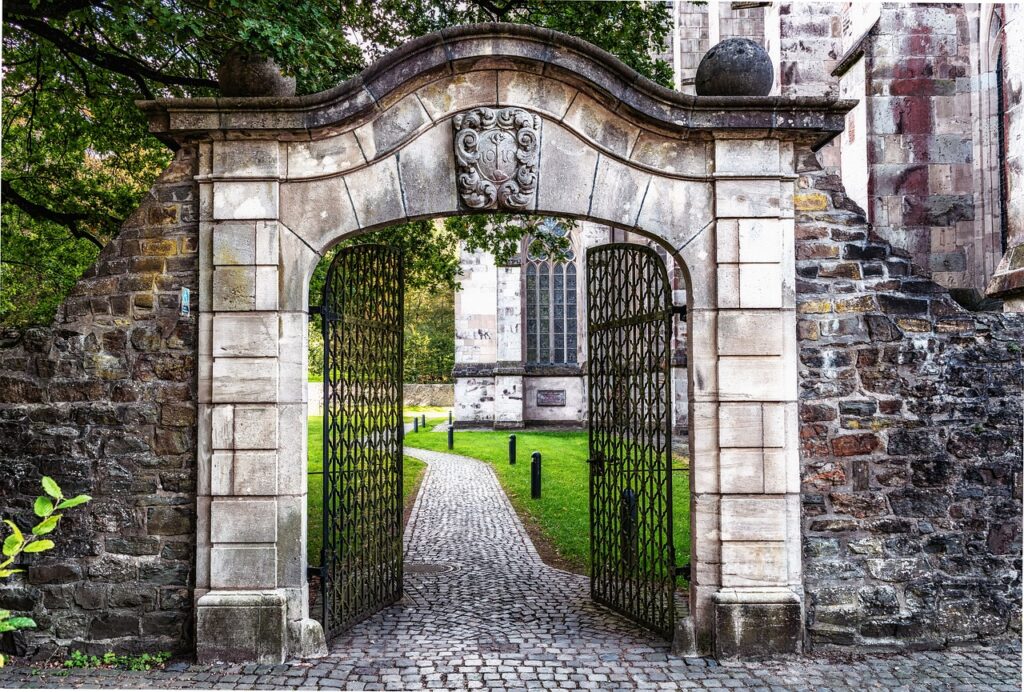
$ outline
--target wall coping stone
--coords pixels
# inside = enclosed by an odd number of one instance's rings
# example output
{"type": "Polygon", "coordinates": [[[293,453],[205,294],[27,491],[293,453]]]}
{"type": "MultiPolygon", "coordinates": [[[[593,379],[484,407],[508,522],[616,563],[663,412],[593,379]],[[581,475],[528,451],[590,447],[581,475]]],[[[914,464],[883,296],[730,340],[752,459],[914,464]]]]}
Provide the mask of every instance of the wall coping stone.
{"type": "Polygon", "coordinates": [[[412,92],[429,80],[478,69],[507,69],[511,61],[546,76],[568,81],[603,100],[617,99],[632,118],[672,133],[750,130],[805,141],[814,151],[825,145],[843,130],[846,113],[855,106],[857,101],[826,97],[742,96],[720,97],[697,97],[665,88],[646,78],[610,54],[582,40],[548,29],[510,23],[486,23],[453,27],[417,38],[391,52],[356,76],[326,91],[294,97],[208,97],[138,101],[137,105],[148,115],[150,131],[166,142],[181,142],[213,131],[255,131],[279,137],[281,132],[310,132],[356,122],[376,114],[397,100],[397,95],[412,92]],[[172,122],[189,123],[190,127],[172,127],[172,122]]]}

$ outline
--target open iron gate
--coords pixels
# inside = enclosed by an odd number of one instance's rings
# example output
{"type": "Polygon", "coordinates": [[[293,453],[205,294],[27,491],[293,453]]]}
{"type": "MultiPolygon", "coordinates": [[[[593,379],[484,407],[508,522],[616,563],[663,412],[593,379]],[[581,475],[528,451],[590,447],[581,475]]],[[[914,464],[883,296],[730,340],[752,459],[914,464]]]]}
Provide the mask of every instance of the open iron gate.
{"type": "Polygon", "coordinates": [[[590,503],[591,547],[591,595],[596,601],[669,638],[674,635],[676,573],[673,540],[671,470],[671,375],[672,293],[664,263],[654,249],[634,244],[620,243],[591,248],[587,253],[590,503]]]}
{"type": "Polygon", "coordinates": [[[338,636],[354,624],[402,598],[402,458],[403,270],[401,252],[382,245],[365,244],[340,249],[328,270],[322,304],[324,344],[323,533],[321,578],[323,623],[327,638],[338,636]]]}

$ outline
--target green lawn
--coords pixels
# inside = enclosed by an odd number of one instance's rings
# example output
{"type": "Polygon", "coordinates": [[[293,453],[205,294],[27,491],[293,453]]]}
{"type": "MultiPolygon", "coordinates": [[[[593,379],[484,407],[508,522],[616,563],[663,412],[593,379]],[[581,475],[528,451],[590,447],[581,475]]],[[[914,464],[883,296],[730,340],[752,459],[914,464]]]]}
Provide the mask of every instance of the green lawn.
{"type": "Polygon", "coordinates": [[[418,418],[425,413],[428,428],[432,427],[438,424],[446,423],[448,419],[448,413],[450,409],[446,407],[422,406],[406,406],[403,412],[403,420],[407,423],[411,423],[414,417],[418,418]]]}
{"type": "MultiPolygon", "coordinates": [[[[490,463],[520,516],[535,537],[539,534],[546,546],[538,546],[548,559],[554,551],[557,565],[585,573],[589,572],[589,529],[588,440],[585,432],[517,432],[517,465],[508,465],[508,433],[456,431],[454,452],[490,463]],[[534,450],[542,453],[542,497],[539,501],[530,499],[530,455],[534,450]]],[[[676,471],[673,480],[673,516],[676,550],[680,562],[687,561],[689,554],[689,480],[687,471],[676,471]]],[[[447,433],[420,432],[406,434],[406,446],[447,452],[447,433]]],[[[686,466],[685,460],[680,459],[675,466],[686,466]]]]}
{"type": "MultiPolygon", "coordinates": [[[[322,541],[322,475],[309,475],[307,507],[308,520],[307,553],[309,564],[315,566],[320,563],[320,552],[322,541]]],[[[308,418],[308,472],[321,472],[323,468],[322,461],[323,419],[319,416],[313,416],[308,418]]],[[[426,464],[410,457],[404,457],[403,466],[403,491],[404,503],[407,508],[414,498],[414,494],[426,469],[426,464]]]]}

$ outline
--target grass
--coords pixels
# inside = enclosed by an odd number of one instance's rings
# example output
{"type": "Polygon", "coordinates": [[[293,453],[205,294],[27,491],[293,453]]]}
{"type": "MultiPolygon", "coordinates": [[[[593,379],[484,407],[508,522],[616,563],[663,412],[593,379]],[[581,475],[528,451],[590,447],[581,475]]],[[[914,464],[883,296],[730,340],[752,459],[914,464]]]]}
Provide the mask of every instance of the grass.
{"type": "MultiPolygon", "coordinates": [[[[322,501],[323,492],[321,475],[309,475],[307,507],[308,519],[307,548],[307,557],[310,565],[319,565],[322,540],[322,501]]],[[[307,468],[309,472],[322,472],[323,468],[322,458],[323,420],[322,416],[311,416],[308,420],[308,463],[307,468]]],[[[426,469],[426,464],[410,457],[403,457],[403,500],[407,514],[426,469]]]]}
{"type": "MultiPolygon", "coordinates": [[[[453,452],[489,463],[545,559],[559,567],[583,573],[589,573],[589,524],[588,441],[586,432],[517,432],[517,465],[508,464],[508,433],[457,431],[453,452]],[[534,450],[542,453],[542,498],[537,500],[530,499],[530,455],[534,450]]],[[[689,520],[689,480],[687,471],[675,471],[673,481],[673,516],[676,550],[680,563],[688,558],[690,541],[689,520]]],[[[406,434],[406,446],[447,452],[447,433],[422,432],[406,434]]],[[[685,459],[679,459],[675,466],[686,466],[685,459]]]]}
{"type": "Polygon", "coordinates": [[[404,408],[403,417],[404,422],[411,423],[414,417],[418,418],[422,415],[426,415],[428,428],[442,423],[446,423],[448,419],[448,414],[451,409],[447,407],[427,406],[408,406],[404,408]]]}

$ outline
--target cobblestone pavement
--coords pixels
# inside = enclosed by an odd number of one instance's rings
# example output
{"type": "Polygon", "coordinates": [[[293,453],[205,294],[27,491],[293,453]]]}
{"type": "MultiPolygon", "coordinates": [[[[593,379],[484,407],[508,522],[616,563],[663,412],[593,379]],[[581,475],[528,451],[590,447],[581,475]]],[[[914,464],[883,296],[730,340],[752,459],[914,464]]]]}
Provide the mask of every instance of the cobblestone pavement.
{"type": "Polygon", "coordinates": [[[589,602],[587,578],[544,566],[491,470],[481,462],[448,454],[409,449],[405,452],[430,463],[406,533],[406,595],[402,601],[355,627],[349,635],[334,641],[329,657],[274,666],[194,665],[178,662],[159,672],[84,671],[63,677],[18,666],[0,670],[0,687],[85,687],[269,689],[307,687],[350,689],[419,689],[428,688],[527,689],[531,688],[620,689],[735,688],[761,690],[967,690],[1020,690],[1020,645],[892,656],[845,657],[839,661],[821,657],[788,658],[761,663],[718,664],[708,659],[671,657],[667,644],[589,602]]]}

